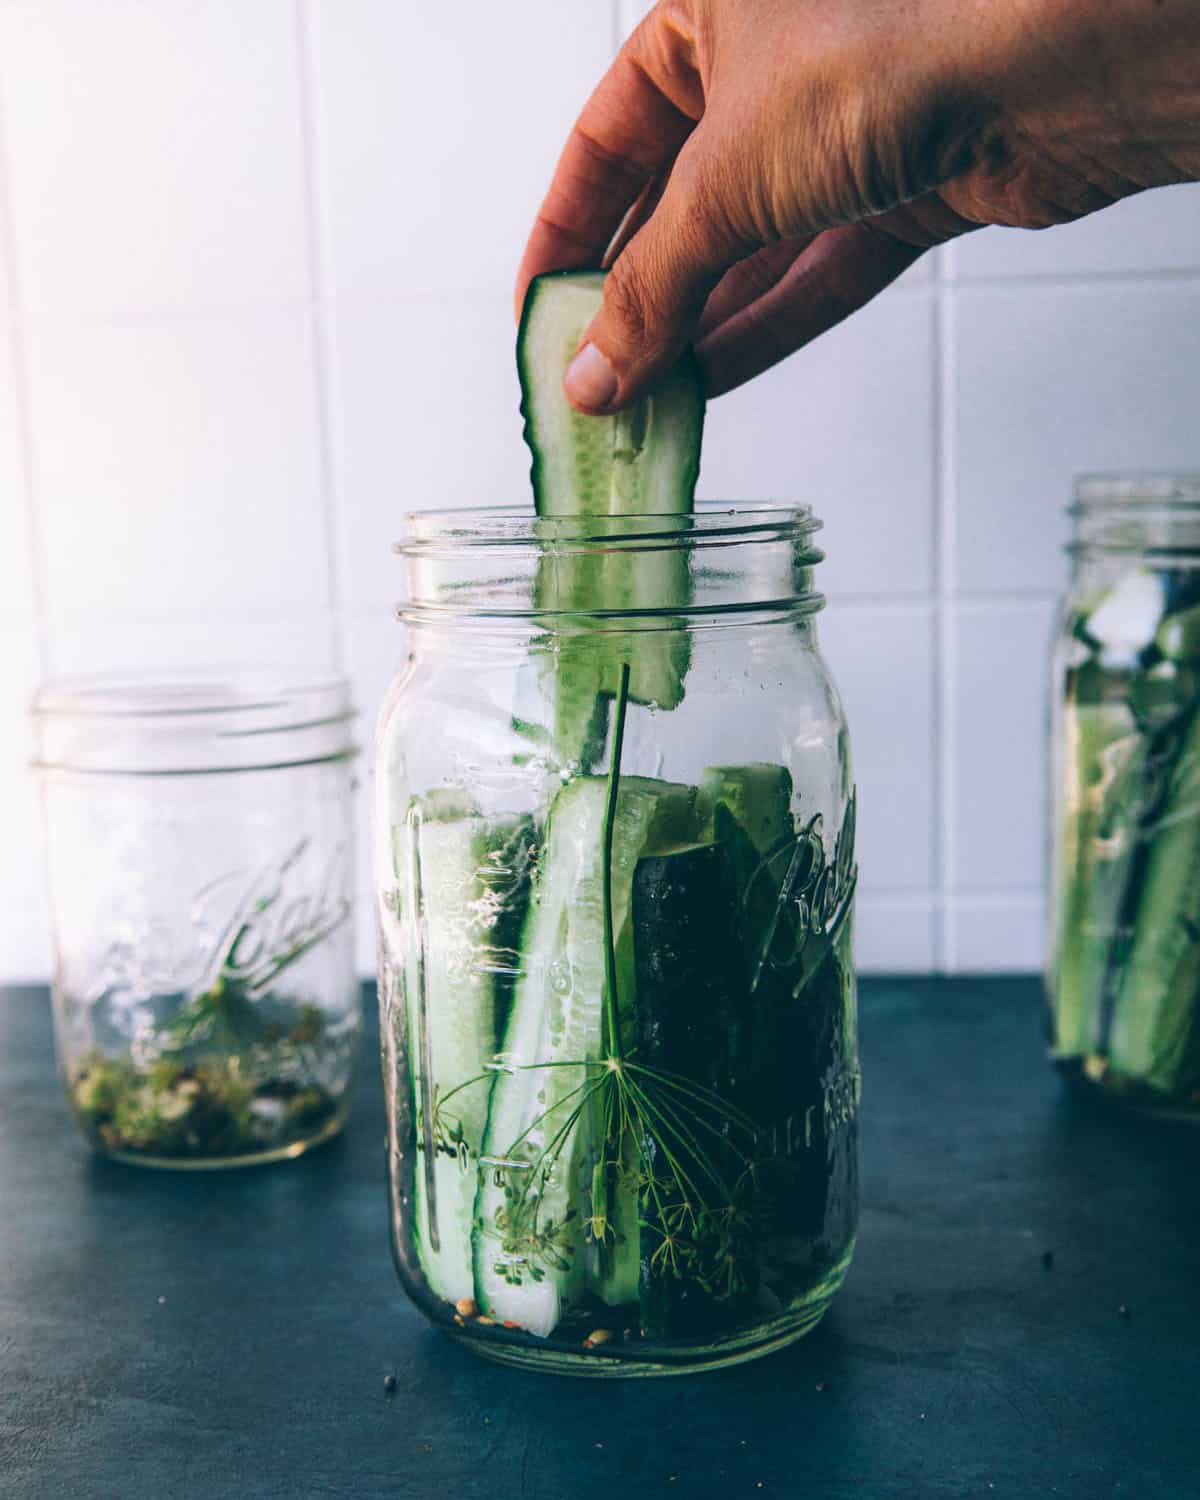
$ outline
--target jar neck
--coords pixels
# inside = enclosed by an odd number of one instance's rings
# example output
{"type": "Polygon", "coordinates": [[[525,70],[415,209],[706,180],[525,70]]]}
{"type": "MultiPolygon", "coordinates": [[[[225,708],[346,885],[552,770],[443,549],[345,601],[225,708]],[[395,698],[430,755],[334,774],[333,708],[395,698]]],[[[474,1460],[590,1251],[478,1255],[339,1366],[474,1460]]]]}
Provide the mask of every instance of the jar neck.
{"type": "Polygon", "coordinates": [[[34,704],[36,763],[41,770],[153,776],[281,769],[347,758],[355,752],[350,683],[340,676],[301,669],[233,668],[225,670],[96,677],[49,682],[40,689],[34,704]]]}
{"type": "Polygon", "coordinates": [[[1110,572],[1140,565],[1171,569],[1200,568],[1200,475],[1158,475],[1096,476],[1079,480],[1070,513],[1073,525],[1070,549],[1076,572],[1110,572]]]}
{"type": "Polygon", "coordinates": [[[419,628],[438,626],[572,634],[684,628],[741,616],[796,618],[814,614],[824,602],[814,585],[814,570],[823,555],[812,542],[819,523],[809,510],[748,510],[708,504],[685,516],[542,518],[522,512],[478,511],[413,516],[397,549],[407,566],[400,619],[419,628]]]}
{"type": "Polygon", "coordinates": [[[405,657],[410,666],[437,670],[467,668],[497,673],[523,670],[532,659],[557,654],[573,641],[572,650],[595,650],[611,656],[624,653],[631,661],[653,647],[649,644],[664,632],[686,633],[696,645],[734,640],[748,652],[771,654],[785,645],[788,652],[814,650],[818,645],[818,615],[760,611],[680,619],[663,616],[644,616],[619,625],[581,622],[573,628],[560,618],[544,626],[534,619],[526,623],[498,622],[470,617],[431,618],[427,615],[403,616],[405,657]]]}

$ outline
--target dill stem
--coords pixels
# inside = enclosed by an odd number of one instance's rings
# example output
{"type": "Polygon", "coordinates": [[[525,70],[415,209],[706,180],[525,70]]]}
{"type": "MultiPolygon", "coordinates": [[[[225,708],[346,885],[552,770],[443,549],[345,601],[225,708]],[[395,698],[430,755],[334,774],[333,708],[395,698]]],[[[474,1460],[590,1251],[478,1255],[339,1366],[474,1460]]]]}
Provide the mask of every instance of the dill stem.
{"type": "Polygon", "coordinates": [[[603,904],[605,983],[605,1017],[608,1034],[607,1051],[610,1057],[621,1061],[618,1012],[619,1006],[613,908],[612,869],[613,849],[622,752],[631,666],[624,661],[621,665],[616,702],[612,749],[603,832],[603,904]]]}

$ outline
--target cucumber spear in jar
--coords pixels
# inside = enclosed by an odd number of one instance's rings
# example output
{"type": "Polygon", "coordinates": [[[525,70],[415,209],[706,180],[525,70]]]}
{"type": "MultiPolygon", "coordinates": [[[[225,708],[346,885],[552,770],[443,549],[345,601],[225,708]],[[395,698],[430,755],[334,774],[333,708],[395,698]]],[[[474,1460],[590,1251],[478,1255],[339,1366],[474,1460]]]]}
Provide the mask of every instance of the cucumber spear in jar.
{"type": "MultiPolygon", "coordinates": [[[[584,621],[591,611],[685,608],[691,599],[687,558],[677,549],[646,546],[647,516],[681,517],[691,513],[699,466],[705,406],[697,368],[690,354],[646,397],[614,417],[583,416],[571,407],[562,388],[562,375],[603,298],[603,272],[566,272],[540,276],[529,288],[518,335],[517,359],[536,511],[543,519],[596,519],[598,534],[613,540],[603,551],[572,549],[569,543],[540,566],[536,592],[538,606],[549,611],[570,611],[584,621]]],[[[552,693],[556,706],[555,737],[560,756],[584,770],[593,769],[603,751],[620,662],[602,643],[579,632],[565,641],[553,665],[552,693]]],[[[630,700],[670,710],[682,701],[691,648],[684,630],[644,631],[630,665],[630,700]]]]}
{"type": "Polygon", "coordinates": [[[1200,1094],[1200,603],[1189,575],[1140,571],[1124,578],[1077,619],[1073,633],[1082,654],[1068,675],[1064,741],[1065,806],[1059,841],[1058,904],[1060,931],[1056,955],[1054,993],[1056,1052],[1066,1059],[1080,1059],[1089,1075],[1114,1092],[1162,1104],[1187,1104],[1200,1094]]]}

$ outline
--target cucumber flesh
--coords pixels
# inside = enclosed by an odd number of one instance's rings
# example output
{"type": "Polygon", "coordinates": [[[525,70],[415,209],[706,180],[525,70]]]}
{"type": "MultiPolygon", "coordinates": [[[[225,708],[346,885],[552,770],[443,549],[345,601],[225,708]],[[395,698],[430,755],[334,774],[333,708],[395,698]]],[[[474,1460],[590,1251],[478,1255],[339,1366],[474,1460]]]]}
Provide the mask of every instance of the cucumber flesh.
{"type": "Polygon", "coordinates": [[[453,817],[458,808],[425,799],[415,802],[397,840],[398,867],[413,923],[406,978],[408,1048],[417,1146],[413,1193],[413,1241],[431,1291],[450,1302],[473,1295],[474,1273],[470,1244],[479,1157],[483,1147],[490,1074],[516,957],[514,947],[528,891],[528,853],[533,839],[530,819],[487,820],[479,816],[453,817]],[[441,1099],[464,1083],[463,1087],[441,1107],[441,1099]]]}
{"type": "Polygon", "coordinates": [[[574,411],[563,390],[563,376],[589,323],[602,306],[605,272],[553,272],[534,279],[528,291],[518,335],[517,358],[526,440],[532,455],[532,477],[537,514],[544,516],[682,514],[691,511],[700,458],[704,403],[698,368],[690,355],[668,373],[651,394],[616,416],[586,416],[574,411]]]}
{"type": "Polygon", "coordinates": [[[690,354],[668,373],[651,394],[615,417],[581,416],[567,401],[562,385],[565,369],[603,299],[604,272],[565,272],[537,277],[529,288],[519,333],[517,358],[536,509],[542,517],[595,518],[616,545],[610,549],[548,551],[539,566],[534,595],[538,609],[577,614],[586,634],[562,634],[550,663],[550,689],[554,703],[554,733],[562,761],[591,771],[603,753],[610,701],[615,692],[622,659],[629,660],[631,701],[670,710],[682,701],[691,645],[682,623],[671,624],[668,611],[686,609],[692,598],[688,556],[683,549],[620,545],[648,529],[643,516],[683,517],[691,513],[700,457],[705,402],[697,366],[690,354]],[[646,610],[646,619],[630,621],[631,633],[614,639],[617,623],[588,631],[586,617],[595,612],[646,610]]]}
{"type": "Polygon", "coordinates": [[[718,804],[725,806],[761,856],[768,856],[783,842],[790,843],[794,836],[794,823],[791,810],[793,787],[791,775],[785,767],[768,763],[752,763],[748,765],[711,767],[705,771],[701,789],[701,806],[712,816],[718,804]]]}
{"type": "MultiPolygon", "coordinates": [[[[595,1138],[586,1093],[596,1071],[587,1065],[601,1058],[604,993],[603,835],[608,786],[604,777],[580,777],[559,792],[548,817],[542,858],[521,946],[521,971],[490,1097],[475,1212],[473,1253],[476,1297],[483,1312],[542,1336],[549,1335],[585,1289],[591,1267],[583,1231],[590,1180],[602,1143],[595,1138]]],[[[614,930],[620,998],[624,1008],[634,980],[630,901],[635,864],[643,852],[688,838],[694,827],[694,793],[690,788],[628,776],[621,780],[614,825],[612,876],[614,930]]]]}
{"type": "Polygon", "coordinates": [[[1134,721],[1126,704],[1094,702],[1069,705],[1063,719],[1063,759],[1060,784],[1063,806],[1056,840],[1057,880],[1055,907],[1058,925],[1054,946],[1054,998],[1052,1050],[1060,1059],[1084,1055],[1100,1047],[1103,1029],[1100,998],[1103,993],[1111,939],[1124,888],[1127,851],[1113,827],[1113,811],[1135,767],[1132,760],[1138,743],[1134,721]]]}

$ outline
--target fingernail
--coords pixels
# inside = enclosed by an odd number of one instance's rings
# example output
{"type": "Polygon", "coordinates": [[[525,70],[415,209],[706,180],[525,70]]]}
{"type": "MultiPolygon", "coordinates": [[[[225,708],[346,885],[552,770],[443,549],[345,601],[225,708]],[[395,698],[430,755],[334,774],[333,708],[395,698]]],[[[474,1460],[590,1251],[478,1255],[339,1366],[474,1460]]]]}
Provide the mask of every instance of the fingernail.
{"type": "Polygon", "coordinates": [[[602,408],[608,405],[616,395],[618,383],[617,376],[606,358],[594,344],[588,343],[577,354],[569,366],[565,378],[565,386],[569,396],[580,405],[589,408],[602,408]]]}

